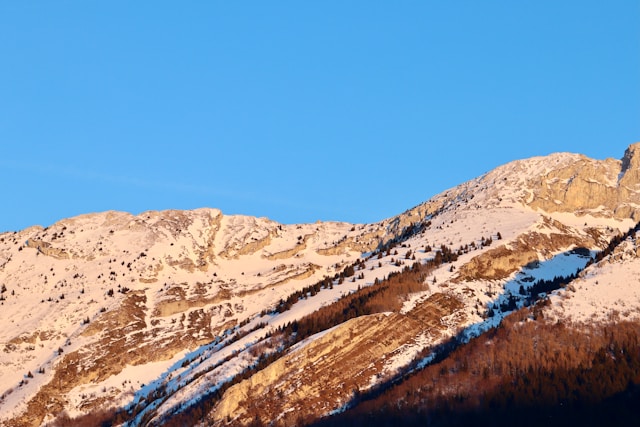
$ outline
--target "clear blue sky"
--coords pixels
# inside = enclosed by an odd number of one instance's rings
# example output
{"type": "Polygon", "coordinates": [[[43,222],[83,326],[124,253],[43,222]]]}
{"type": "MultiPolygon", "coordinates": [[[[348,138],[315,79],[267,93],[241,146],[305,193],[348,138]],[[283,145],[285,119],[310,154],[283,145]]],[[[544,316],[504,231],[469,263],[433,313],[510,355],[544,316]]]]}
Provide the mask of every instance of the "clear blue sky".
{"type": "Polygon", "coordinates": [[[332,220],[372,222],[398,214],[445,190],[512,160],[561,151],[580,152],[594,158],[621,157],[627,145],[640,140],[640,1],[373,1],[28,1],[5,1],[0,4],[0,173],[3,191],[0,230],[18,230],[37,223],[45,226],[68,216],[113,209],[137,213],[147,210],[217,207],[227,214],[263,216],[286,223],[332,220]]]}

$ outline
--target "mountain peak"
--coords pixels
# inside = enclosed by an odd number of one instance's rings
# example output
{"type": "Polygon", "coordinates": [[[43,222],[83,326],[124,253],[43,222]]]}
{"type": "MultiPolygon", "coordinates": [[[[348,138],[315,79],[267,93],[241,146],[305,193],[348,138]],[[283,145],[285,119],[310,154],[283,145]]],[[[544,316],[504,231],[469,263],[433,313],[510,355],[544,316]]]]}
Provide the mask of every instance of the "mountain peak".
{"type": "Polygon", "coordinates": [[[531,207],[548,212],[562,212],[620,218],[640,218],[640,210],[637,205],[640,201],[640,192],[638,186],[640,182],[640,144],[633,144],[626,150],[622,161],[610,158],[603,160],[595,160],[582,155],[572,155],[560,153],[542,158],[529,159],[524,161],[533,173],[526,174],[531,178],[522,181],[522,191],[527,194],[522,200],[531,207]]]}
{"type": "Polygon", "coordinates": [[[630,188],[635,188],[640,182],[640,142],[638,143],[632,144],[626,149],[621,162],[621,175],[620,184],[630,188]]]}

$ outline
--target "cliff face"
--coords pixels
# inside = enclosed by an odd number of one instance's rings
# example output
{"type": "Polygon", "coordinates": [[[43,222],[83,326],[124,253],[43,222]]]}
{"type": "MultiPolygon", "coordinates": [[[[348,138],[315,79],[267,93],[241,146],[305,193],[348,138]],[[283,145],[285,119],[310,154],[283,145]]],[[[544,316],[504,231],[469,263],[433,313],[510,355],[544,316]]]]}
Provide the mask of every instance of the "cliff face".
{"type": "Polygon", "coordinates": [[[611,215],[617,218],[632,218],[637,221],[640,213],[638,206],[640,202],[640,144],[634,144],[627,149],[621,161],[610,159],[600,161],[591,159],[581,156],[572,162],[550,170],[540,176],[532,178],[528,183],[527,187],[533,191],[533,198],[525,202],[530,206],[549,212],[574,212],[578,214],[587,214],[611,215]]]}

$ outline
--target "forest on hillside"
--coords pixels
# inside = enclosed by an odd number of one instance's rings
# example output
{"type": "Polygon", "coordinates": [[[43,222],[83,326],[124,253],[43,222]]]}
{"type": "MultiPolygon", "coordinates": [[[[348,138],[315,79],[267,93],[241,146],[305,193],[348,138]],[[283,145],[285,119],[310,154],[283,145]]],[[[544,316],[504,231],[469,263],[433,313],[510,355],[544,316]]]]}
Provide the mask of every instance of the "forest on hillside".
{"type": "Polygon", "coordinates": [[[630,322],[602,325],[566,325],[545,320],[538,305],[522,309],[504,319],[499,327],[457,348],[440,361],[412,374],[399,384],[383,386],[351,403],[353,407],[341,414],[319,420],[305,420],[305,424],[321,427],[340,426],[443,426],[474,425],[565,426],[638,425],[640,418],[640,323],[630,322]]]}

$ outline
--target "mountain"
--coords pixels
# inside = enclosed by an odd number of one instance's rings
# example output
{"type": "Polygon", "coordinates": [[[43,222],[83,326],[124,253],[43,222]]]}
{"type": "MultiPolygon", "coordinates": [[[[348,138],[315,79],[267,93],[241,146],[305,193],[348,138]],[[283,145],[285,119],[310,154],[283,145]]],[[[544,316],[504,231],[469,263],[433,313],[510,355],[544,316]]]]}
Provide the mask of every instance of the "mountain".
{"type": "MultiPolygon", "coordinates": [[[[0,319],[5,326],[0,332],[0,426],[77,425],[246,425],[253,423],[296,425],[345,416],[379,398],[381,408],[395,400],[385,393],[429,372],[500,327],[504,329],[535,321],[538,329],[557,323],[578,332],[594,325],[636,324],[640,318],[639,264],[635,225],[640,217],[640,143],[627,148],[621,160],[594,160],[578,154],[561,153],[515,161],[442,193],[401,214],[374,224],[325,223],[286,225],[263,218],[224,215],[218,210],[146,212],[136,216],[114,211],[69,218],[45,228],[37,226],[0,234],[0,319]]],[[[408,406],[407,411],[423,411],[422,406],[408,406]]],[[[627,383],[640,383],[640,372],[627,383]]]]}

